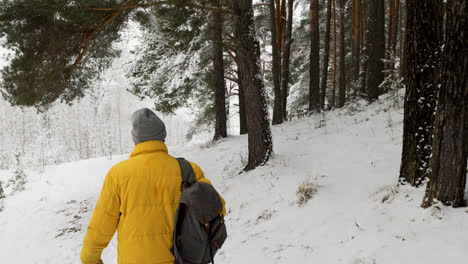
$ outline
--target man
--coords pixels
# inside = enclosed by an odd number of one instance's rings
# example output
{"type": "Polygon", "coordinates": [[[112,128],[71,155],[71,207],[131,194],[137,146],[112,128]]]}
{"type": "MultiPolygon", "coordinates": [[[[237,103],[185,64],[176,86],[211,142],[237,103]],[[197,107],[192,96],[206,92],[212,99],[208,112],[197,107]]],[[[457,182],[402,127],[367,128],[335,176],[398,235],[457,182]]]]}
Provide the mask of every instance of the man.
{"type": "MultiPolygon", "coordinates": [[[[173,244],[174,217],[179,202],[182,179],[179,165],[177,160],[169,155],[165,143],[166,131],[164,123],[150,109],[144,108],[135,112],[131,119],[133,128],[132,134],[135,147],[129,159],[114,166],[106,176],[103,187],[86,234],[81,255],[82,264],[94,264],[103,263],[100,259],[103,250],[112,238],[116,230],[118,231],[118,264],[148,264],[158,263],[165,264],[174,263],[174,258],[170,250],[173,244]]],[[[211,183],[204,176],[203,172],[198,165],[191,163],[197,181],[211,183]]]]}

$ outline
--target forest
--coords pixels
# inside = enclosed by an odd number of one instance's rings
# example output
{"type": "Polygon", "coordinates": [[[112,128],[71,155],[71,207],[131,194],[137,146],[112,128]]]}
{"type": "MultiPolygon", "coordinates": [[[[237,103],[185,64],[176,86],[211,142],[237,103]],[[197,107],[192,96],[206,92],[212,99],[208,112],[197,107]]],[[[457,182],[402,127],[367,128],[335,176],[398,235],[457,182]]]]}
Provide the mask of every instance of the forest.
{"type": "Polygon", "coordinates": [[[13,51],[10,64],[2,70],[2,94],[9,103],[20,106],[34,106],[45,114],[50,105],[58,100],[70,103],[82,97],[118,53],[113,44],[129,20],[137,21],[144,32],[143,44],[136,49],[141,55],[127,75],[133,77],[130,91],[139,97],[153,99],[156,111],[171,113],[191,102],[198,110],[197,123],[208,123],[214,127],[214,140],[227,137],[228,100],[237,95],[240,134],[248,133],[249,153],[247,171],[267,162],[274,153],[270,125],[276,125],[292,118],[343,107],[346,103],[363,97],[371,103],[382,94],[406,87],[402,159],[400,181],[417,187],[430,178],[425,205],[436,199],[455,206],[464,205],[463,192],[466,180],[467,142],[467,108],[466,40],[467,17],[465,1],[343,1],[300,1],[286,0],[264,1],[181,1],[169,1],[107,1],[103,4],[93,1],[70,3],[66,1],[2,1],[0,31],[7,47],[13,51]],[[294,96],[289,93],[292,86],[300,87],[294,96]]]}
{"type": "MultiPolygon", "coordinates": [[[[0,102],[0,170],[16,170],[21,178],[23,168],[45,170],[47,166],[74,161],[129,153],[133,147],[129,139],[126,116],[143,102],[163,116],[174,132],[169,139],[169,145],[186,145],[199,137],[215,146],[235,136],[244,135],[247,143],[246,156],[233,165],[240,176],[269,166],[286,154],[276,148],[283,138],[274,136],[273,130],[278,131],[301,120],[317,117],[319,125],[310,126],[310,131],[327,126],[327,116],[343,113],[357,114],[353,107],[364,102],[365,106],[360,111],[369,111],[382,104],[401,104],[402,129],[397,136],[401,142],[398,172],[394,176],[396,186],[409,187],[420,195],[418,205],[425,209],[440,205],[457,208],[467,206],[468,114],[468,2],[464,0],[301,0],[89,0],[77,1],[55,0],[0,0],[0,90],[3,98],[0,102]],[[181,112],[190,117],[190,121],[176,118],[181,112]]],[[[5,184],[0,181],[0,201],[3,197],[5,184]]],[[[331,149],[321,149],[326,154],[331,149]]]]}

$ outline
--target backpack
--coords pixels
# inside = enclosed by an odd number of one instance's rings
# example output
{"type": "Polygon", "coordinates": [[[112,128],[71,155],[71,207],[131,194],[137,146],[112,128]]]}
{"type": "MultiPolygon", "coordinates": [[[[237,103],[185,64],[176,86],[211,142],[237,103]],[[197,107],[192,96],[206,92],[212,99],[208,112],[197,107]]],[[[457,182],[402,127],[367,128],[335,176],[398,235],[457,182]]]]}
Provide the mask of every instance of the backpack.
{"type": "Polygon", "coordinates": [[[223,215],[223,206],[218,193],[211,184],[203,182],[196,182],[194,172],[190,163],[184,159],[180,158],[178,160],[182,175],[182,180],[180,201],[175,216],[172,253],[174,254],[176,264],[199,264],[214,263],[213,257],[222,246],[227,237],[227,233],[223,215]]]}

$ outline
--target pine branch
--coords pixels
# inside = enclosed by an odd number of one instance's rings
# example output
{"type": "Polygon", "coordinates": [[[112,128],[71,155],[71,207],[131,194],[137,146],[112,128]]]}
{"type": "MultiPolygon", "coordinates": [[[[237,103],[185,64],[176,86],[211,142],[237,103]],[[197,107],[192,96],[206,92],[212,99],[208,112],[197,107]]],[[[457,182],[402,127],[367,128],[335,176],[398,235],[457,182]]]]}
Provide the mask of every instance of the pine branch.
{"type": "MultiPolygon", "coordinates": [[[[86,7],[83,9],[94,11],[107,11],[124,10],[138,8],[147,8],[156,6],[161,5],[174,5],[169,1],[160,1],[158,2],[146,4],[135,4],[125,5],[114,7],[86,7]]],[[[232,14],[232,11],[211,6],[200,5],[188,3],[187,2],[186,6],[194,8],[199,9],[214,11],[218,11],[223,13],[232,14]]]]}
{"type": "Polygon", "coordinates": [[[85,38],[82,51],[75,61],[73,65],[72,65],[67,68],[71,68],[75,66],[81,62],[88,49],[90,42],[91,38],[99,31],[103,29],[112,21],[126,9],[119,9],[115,11],[114,11],[105,17],[107,17],[102,24],[98,26],[91,30],[90,31],[85,38]]]}

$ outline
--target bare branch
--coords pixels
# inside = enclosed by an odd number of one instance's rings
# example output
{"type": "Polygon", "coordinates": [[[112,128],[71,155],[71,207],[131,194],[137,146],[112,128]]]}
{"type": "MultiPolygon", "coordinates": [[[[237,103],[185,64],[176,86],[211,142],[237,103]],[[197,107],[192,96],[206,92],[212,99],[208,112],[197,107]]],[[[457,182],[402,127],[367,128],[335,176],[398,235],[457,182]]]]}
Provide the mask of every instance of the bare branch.
{"type": "Polygon", "coordinates": [[[229,57],[231,57],[234,61],[236,64],[238,68],[239,66],[239,61],[237,59],[229,49],[227,51],[229,55],[229,57]]]}

